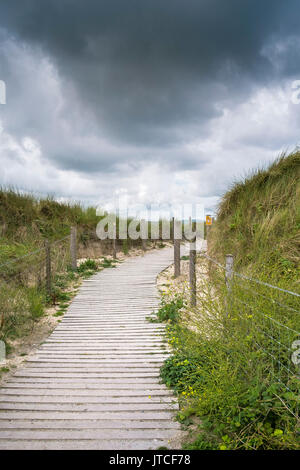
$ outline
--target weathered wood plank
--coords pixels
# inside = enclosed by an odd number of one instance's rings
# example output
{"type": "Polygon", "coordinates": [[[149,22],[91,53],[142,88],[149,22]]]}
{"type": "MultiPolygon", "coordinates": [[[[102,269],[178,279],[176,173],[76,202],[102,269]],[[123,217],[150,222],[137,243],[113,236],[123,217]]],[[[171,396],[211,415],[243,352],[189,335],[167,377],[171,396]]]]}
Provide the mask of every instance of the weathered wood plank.
{"type": "Polygon", "coordinates": [[[150,323],[145,319],[158,307],[159,301],[155,281],[158,273],[172,262],[173,252],[172,247],[154,252],[146,252],[145,256],[128,260],[113,269],[106,269],[84,282],[60,324],[35,355],[29,358],[25,367],[15,373],[0,390],[0,449],[155,449],[162,445],[168,447],[168,440],[178,432],[179,424],[174,421],[174,412],[178,407],[173,395],[159,380],[159,368],[169,353],[167,346],[163,341],[164,325],[150,323]]]}

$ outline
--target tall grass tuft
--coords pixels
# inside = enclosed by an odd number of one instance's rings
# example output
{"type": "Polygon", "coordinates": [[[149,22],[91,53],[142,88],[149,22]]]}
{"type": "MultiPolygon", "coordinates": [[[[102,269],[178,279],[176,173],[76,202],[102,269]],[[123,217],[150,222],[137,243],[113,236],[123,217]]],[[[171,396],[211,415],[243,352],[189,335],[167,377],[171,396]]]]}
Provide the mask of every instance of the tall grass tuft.
{"type": "MultiPolygon", "coordinates": [[[[202,258],[198,258],[202,273],[197,282],[197,307],[189,307],[189,293],[184,286],[181,294],[184,307],[177,314],[174,322],[168,325],[169,342],[173,352],[161,368],[161,375],[165,383],[177,391],[180,403],[179,419],[185,424],[198,418],[198,432],[194,432],[194,440],[185,443],[185,449],[237,449],[258,450],[299,448],[299,422],[300,390],[299,367],[295,358],[299,360],[300,318],[299,297],[267,286],[234,274],[230,290],[226,288],[224,268],[225,254],[234,254],[234,271],[299,294],[300,228],[300,152],[296,151],[289,155],[283,155],[267,169],[255,171],[241,182],[237,182],[223,197],[217,213],[217,218],[208,236],[209,255],[220,264],[208,263],[202,258]]],[[[175,295],[171,290],[162,303],[164,310],[173,308],[175,295]]]]}
{"type": "Polygon", "coordinates": [[[255,171],[241,182],[235,183],[231,189],[224,195],[218,210],[216,220],[209,237],[209,251],[212,256],[222,261],[227,253],[232,253],[235,257],[235,268],[282,286],[288,286],[295,290],[299,290],[300,242],[300,151],[297,150],[289,155],[281,155],[269,168],[255,171]]]}

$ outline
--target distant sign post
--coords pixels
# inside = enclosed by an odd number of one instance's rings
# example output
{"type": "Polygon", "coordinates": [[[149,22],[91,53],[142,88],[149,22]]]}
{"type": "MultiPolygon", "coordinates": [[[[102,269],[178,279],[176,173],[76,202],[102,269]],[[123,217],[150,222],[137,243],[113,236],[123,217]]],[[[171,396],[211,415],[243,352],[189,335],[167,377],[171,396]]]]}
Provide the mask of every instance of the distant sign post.
{"type": "MultiPolygon", "coordinates": [[[[206,215],[206,232],[207,248],[209,251],[209,241],[210,237],[209,236],[211,228],[213,221],[213,217],[210,215],[206,215]]],[[[210,264],[209,266],[209,271],[210,269],[210,264]]]]}
{"type": "Polygon", "coordinates": [[[207,226],[211,226],[212,224],[213,219],[211,215],[206,215],[206,224],[207,226]]]}

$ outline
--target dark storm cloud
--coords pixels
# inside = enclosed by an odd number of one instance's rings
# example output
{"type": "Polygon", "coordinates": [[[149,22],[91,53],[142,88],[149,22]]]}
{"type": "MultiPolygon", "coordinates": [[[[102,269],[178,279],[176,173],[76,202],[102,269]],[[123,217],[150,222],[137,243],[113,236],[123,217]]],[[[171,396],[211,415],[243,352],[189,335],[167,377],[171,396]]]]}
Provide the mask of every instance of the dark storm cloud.
{"type": "MultiPolygon", "coordinates": [[[[102,150],[76,148],[76,144],[65,144],[62,152],[56,149],[52,138],[45,135],[43,144],[46,154],[63,168],[94,171],[97,166],[102,170],[114,168],[125,158],[130,161],[169,158],[174,166],[191,168],[206,162],[190,156],[183,161],[181,156],[171,150],[197,136],[205,135],[211,119],[222,114],[222,105],[242,101],[256,87],[290,73],[296,73],[299,67],[295,63],[297,45],[291,47],[280,68],[275,66],[273,45],[292,36],[298,37],[299,0],[143,0],[90,0],[86,1],[64,0],[43,1],[39,0],[2,0],[0,7],[0,26],[19,43],[29,44],[54,63],[62,81],[63,93],[70,106],[63,109],[64,120],[72,119],[74,100],[77,107],[88,110],[88,118],[79,117],[82,134],[89,132],[106,135],[112,142],[136,147],[118,155],[109,155],[102,150]],[[68,89],[70,84],[73,96],[68,89]]],[[[47,111],[37,110],[32,122],[23,120],[19,127],[23,134],[27,127],[38,135],[49,134],[49,127],[41,131],[38,123],[44,121],[47,111]]]]}

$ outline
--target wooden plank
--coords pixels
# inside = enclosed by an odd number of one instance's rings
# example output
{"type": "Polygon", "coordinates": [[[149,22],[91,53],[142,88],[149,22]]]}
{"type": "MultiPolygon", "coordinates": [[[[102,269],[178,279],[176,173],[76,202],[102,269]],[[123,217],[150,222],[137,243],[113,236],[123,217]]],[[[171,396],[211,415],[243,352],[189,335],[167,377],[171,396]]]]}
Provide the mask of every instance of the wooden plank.
{"type": "Polygon", "coordinates": [[[129,259],[112,269],[107,269],[84,281],[79,291],[59,325],[34,356],[30,357],[23,368],[17,371],[0,390],[0,449],[156,449],[160,446],[168,447],[168,441],[178,432],[179,424],[174,421],[174,414],[178,406],[172,393],[159,380],[159,368],[169,353],[164,340],[165,325],[151,324],[146,319],[160,304],[155,282],[157,275],[172,262],[173,254],[172,247],[153,252],[147,252],[141,257],[129,259]]]}

